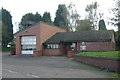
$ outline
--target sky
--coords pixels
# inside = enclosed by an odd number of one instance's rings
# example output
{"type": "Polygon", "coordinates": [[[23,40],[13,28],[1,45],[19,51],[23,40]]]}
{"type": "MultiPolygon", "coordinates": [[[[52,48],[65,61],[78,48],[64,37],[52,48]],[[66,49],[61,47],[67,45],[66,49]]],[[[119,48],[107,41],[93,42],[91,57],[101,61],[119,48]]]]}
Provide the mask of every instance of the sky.
{"type": "Polygon", "coordinates": [[[81,19],[84,19],[86,14],[85,9],[85,7],[93,2],[97,1],[99,5],[98,11],[102,13],[104,13],[104,15],[103,19],[105,20],[107,28],[107,29],[111,30],[109,29],[114,29],[116,31],[117,29],[113,26],[107,24],[108,18],[109,17],[113,16],[110,13],[110,9],[114,7],[115,6],[115,2],[112,0],[0,0],[0,7],[4,7],[3,8],[8,10],[12,16],[12,18],[14,33],[17,31],[18,31],[18,25],[17,25],[21,20],[22,16],[25,15],[25,14],[30,12],[35,14],[37,12],[42,15],[44,15],[42,14],[46,11],[50,12],[52,20],[54,20],[55,14],[59,4],[64,4],[68,5],[72,2],[74,5],[75,3],[75,9],[76,7],[77,11],[81,17],[81,19]]]}

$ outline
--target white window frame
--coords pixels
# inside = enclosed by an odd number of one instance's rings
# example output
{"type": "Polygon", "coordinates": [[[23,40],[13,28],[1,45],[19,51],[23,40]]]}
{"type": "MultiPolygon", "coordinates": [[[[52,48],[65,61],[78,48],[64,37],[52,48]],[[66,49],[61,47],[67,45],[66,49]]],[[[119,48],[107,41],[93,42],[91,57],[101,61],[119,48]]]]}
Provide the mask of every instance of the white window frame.
{"type": "Polygon", "coordinates": [[[59,48],[59,44],[47,44],[47,49],[58,49],[59,48]]]}

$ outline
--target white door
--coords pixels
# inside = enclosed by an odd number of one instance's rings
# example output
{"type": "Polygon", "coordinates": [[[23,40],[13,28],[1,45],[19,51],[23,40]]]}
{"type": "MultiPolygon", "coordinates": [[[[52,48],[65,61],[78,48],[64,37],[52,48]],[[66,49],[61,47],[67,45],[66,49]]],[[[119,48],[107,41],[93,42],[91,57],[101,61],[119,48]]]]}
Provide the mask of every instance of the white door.
{"type": "Polygon", "coordinates": [[[33,54],[33,52],[36,48],[36,36],[22,36],[21,39],[21,46],[22,50],[21,53],[24,54],[33,54]]]}

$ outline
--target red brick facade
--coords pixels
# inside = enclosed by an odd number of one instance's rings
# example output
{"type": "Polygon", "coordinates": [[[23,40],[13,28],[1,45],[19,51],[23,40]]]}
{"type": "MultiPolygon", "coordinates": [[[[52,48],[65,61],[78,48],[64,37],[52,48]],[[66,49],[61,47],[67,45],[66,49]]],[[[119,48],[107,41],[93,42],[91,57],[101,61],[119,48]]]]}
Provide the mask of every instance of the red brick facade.
{"type": "Polygon", "coordinates": [[[94,42],[90,43],[86,43],[86,50],[89,51],[111,51],[115,50],[112,43],[110,42],[94,42]]]}
{"type": "Polygon", "coordinates": [[[48,48],[43,49],[43,55],[47,56],[50,55],[66,55],[67,53],[66,46],[63,44],[58,45],[61,47],[57,49],[46,49],[48,48]]]}
{"type": "MultiPolygon", "coordinates": [[[[115,49],[115,43],[114,34],[112,37],[112,40],[108,42],[85,42],[86,50],[87,51],[114,51],[115,49]]],[[[82,42],[77,42],[76,45],[76,47],[75,47],[77,51],[80,51],[80,47],[82,42]]]]}
{"type": "MultiPolygon", "coordinates": [[[[85,42],[86,47],[86,51],[114,51],[115,49],[115,44],[112,42],[85,42]]],[[[58,49],[44,49],[43,51],[43,55],[68,55],[69,57],[68,52],[69,51],[66,47],[66,45],[62,44],[60,44],[60,48],[58,49]]],[[[78,42],[77,42],[75,47],[74,50],[76,51],[80,51],[80,47],[81,45],[80,44],[82,43],[78,42]]],[[[72,50],[71,48],[70,50],[72,50]]]]}
{"type": "MultiPolygon", "coordinates": [[[[70,44],[66,44],[66,42],[60,43],[59,44],[59,48],[57,49],[53,49],[55,48],[49,49],[45,48],[45,45],[43,43],[56,33],[59,32],[67,32],[63,29],[60,29],[60,28],[49,25],[43,22],[40,22],[24,30],[17,33],[16,34],[16,55],[22,54],[21,53],[21,37],[24,36],[36,36],[36,52],[35,50],[33,55],[35,56],[48,55],[68,55],[66,54],[70,52],[67,51],[71,50],[73,49],[70,49],[68,50],[68,46],[70,46],[70,44]]],[[[99,42],[101,41],[97,42],[84,42],[84,44],[86,47],[86,51],[111,51],[115,50],[115,41],[114,36],[113,34],[112,40],[108,42],[99,42]]],[[[76,51],[80,51],[80,47],[82,44],[82,42],[78,41],[74,42],[75,44],[74,50],[76,51]]],[[[68,42],[71,43],[73,42],[68,42]]]]}
{"type": "Polygon", "coordinates": [[[63,55],[62,51],[59,49],[44,49],[43,54],[45,56],[58,55],[63,55]]]}
{"type": "Polygon", "coordinates": [[[16,53],[17,55],[21,54],[21,37],[24,36],[32,35],[36,36],[36,51],[41,51],[42,49],[42,45],[44,41],[45,41],[53,35],[58,32],[65,32],[65,30],[63,29],[61,29],[57,27],[49,25],[43,22],[40,22],[34,25],[29,28],[26,29],[22,31],[17,33],[16,36],[16,53]]]}
{"type": "MultiPolygon", "coordinates": [[[[21,38],[22,36],[26,36],[31,35],[29,36],[33,35],[36,36],[36,41],[37,39],[36,43],[39,44],[40,44],[40,25],[39,27],[40,23],[37,24],[33,26],[35,27],[31,27],[20,32],[16,34],[16,53],[17,55],[21,54],[21,38]]],[[[40,45],[36,45],[36,50],[40,50],[40,45]]]]}
{"type": "MultiPolygon", "coordinates": [[[[115,43],[113,42],[85,42],[86,50],[87,51],[114,51],[115,49],[115,43]]],[[[77,44],[77,51],[81,50],[80,49],[80,45],[81,46],[79,42],[77,44]]]]}

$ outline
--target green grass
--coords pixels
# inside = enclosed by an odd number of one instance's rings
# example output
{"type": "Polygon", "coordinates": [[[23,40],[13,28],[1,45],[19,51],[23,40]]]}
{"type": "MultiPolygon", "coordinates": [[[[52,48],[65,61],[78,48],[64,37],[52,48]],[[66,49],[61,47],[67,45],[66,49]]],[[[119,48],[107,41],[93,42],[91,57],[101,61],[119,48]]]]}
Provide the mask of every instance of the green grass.
{"type": "Polygon", "coordinates": [[[97,57],[107,58],[116,59],[120,59],[120,51],[112,51],[108,52],[80,52],[75,55],[84,56],[97,57]]]}
{"type": "Polygon", "coordinates": [[[120,78],[120,73],[112,73],[112,77],[115,78],[120,78]]]}

